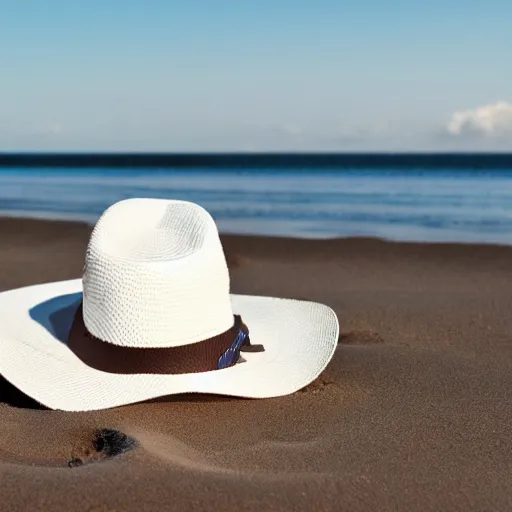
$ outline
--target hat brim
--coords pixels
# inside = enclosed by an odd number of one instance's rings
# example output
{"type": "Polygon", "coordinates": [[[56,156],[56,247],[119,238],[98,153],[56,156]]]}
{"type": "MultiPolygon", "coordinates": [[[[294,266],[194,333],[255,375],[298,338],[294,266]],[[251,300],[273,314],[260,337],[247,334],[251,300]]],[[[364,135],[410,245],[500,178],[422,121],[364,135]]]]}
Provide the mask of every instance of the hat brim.
{"type": "Polygon", "coordinates": [[[204,393],[253,398],[268,398],[290,394],[306,386],[317,378],[331,360],[338,341],[339,327],[335,313],[327,306],[312,302],[258,296],[232,295],[233,313],[240,314],[250,330],[251,343],[264,345],[264,352],[243,352],[244,361],[226,369],[200,373],[174,375],[164,374],[114,374],[100,371],[86,365],[65,344],[77,308],[82,298],[82,279],[77,279],[27,287],[0,293],[0,374],[27,395],[49,408],[70,411],[83,411],[105,409],[169,395],[185,393],[204,393]]]}

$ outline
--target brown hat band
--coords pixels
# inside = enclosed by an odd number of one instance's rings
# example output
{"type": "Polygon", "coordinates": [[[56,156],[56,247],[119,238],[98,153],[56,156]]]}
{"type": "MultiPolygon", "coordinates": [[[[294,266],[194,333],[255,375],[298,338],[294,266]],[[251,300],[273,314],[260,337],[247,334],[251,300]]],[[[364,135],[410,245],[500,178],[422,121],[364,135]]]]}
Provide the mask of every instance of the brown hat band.
{"type": "Polygon", "coordinates": [[[81,303],[76,312],[68,338],[68,347],[86,364],[91,367],[108,373],[125,374],[177,374],[207,372],[219,369],[220,358],[227,355],[234,365],[238,360],[240,350],[261,351],[263,346],[250,346],[248,327],[242,322],[241,316],[234,315],[234,325],[224,333],[197,343],[175,347],[157,348],[144,348],[120,346],[100,340],[92,335],[87,329],[84,323],[82,309],[81,303]]]}

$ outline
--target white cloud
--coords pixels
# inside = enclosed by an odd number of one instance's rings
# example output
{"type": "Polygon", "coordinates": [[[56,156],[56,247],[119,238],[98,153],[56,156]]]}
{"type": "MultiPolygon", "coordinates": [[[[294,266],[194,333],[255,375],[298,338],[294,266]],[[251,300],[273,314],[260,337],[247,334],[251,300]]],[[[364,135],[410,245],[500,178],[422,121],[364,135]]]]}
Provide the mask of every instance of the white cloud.
{"type": "Polygon", "coordinates": [[[502,101],[495,103],[478,107],[474,109],[470,109],[453,113],[449,122],[446,128],[449,133],[454,136],[461,136],[473,134],[487,136],[500,136],[512,134],[512,104],[502,101]]]}

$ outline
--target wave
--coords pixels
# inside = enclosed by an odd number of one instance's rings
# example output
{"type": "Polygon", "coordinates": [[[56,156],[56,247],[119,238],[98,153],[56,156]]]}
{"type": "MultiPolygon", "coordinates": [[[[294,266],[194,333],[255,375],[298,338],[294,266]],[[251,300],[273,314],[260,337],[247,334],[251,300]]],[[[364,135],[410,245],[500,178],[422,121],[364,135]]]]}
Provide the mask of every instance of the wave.
{"type": "Polygon", "coordinates": [[[147,169],[144,173],[114,175],[107,169],[95,169],[90,172],[69,170],[39,169],[28,173],[17,168],[0,171],[0,213],[13,216],[28,216],[93,221],[111,204],[119,200],[134,197],[174,198],[197,202],[209,210],[224,231],[234,233],[265,234],[306,237],[371,236],[403,240],[458,241],[512,243],[512,176],[498,175],[492,177],[462,176],[456,173],[434,173],[404,178],[400,172],[385,174],[365,171],[348,176],[342,174],[309,172],[293,174],[275,169],[272,174],[256,172],[234,175],[222,170],[215,172],[211,170],[164,173],[147,169]]]}

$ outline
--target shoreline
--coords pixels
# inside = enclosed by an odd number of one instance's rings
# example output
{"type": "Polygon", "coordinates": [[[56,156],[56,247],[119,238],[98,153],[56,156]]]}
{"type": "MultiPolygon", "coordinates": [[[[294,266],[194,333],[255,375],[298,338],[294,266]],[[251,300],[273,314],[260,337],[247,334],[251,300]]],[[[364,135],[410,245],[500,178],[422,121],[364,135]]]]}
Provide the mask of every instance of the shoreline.
{"type": "MultiPolygon", "coordinates": [[[[510,244],[493,242],[449,241],[440,241],[397,239],[374,236],[361,236],[357,235],[332,237],[304,237],[243,233],[228,232],[220,230],[220,236],[224,239],[257,239],[306,242],[332,244],[343,243],[372,242],[392,245],[415,246],[422,246],[459,247],[472,248],[479,247],[512,249],[512,239],[510,244]]],[[[91,230],[97,221],[97,217],[89,221],[78,218],[74,219],[56,217],[41,217],[26,215],[4,215],[0,213],[0,223],[5,223],[10,221],[17,222],[30,222],[46,224],[64,224],[85,226],[91,230]]]]}
{"type": "Polygon", "coordinates": [[[282,236],[304,239],[329,239],[350,236],[371,236],[396,241],[440,243],[482,243],[494,245],[512,245],[511,187],[512,170],[492,175],[445,169],[429,171],[420,167],[404,174],[399,171],[355,170],[346,172],[328,171],[322,172],[304,168],[296,172],[286,172],[276,168],[267,168],[249,172],[239,169],[231,173],[223,169],[172,170],[142,169],[138,172],[125,171],[120,175],[113,175],[105,168],[71,171],[45,170],[0,172],[0,216],[67,219],[94,223],[106,208],[120,200],[139,197],[157,197],[192,201],[205,207],[215,219],[221,232],[241,235],[282,236]]]}

